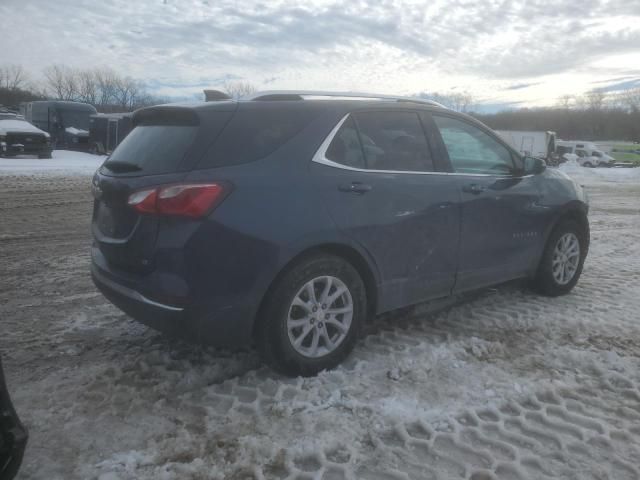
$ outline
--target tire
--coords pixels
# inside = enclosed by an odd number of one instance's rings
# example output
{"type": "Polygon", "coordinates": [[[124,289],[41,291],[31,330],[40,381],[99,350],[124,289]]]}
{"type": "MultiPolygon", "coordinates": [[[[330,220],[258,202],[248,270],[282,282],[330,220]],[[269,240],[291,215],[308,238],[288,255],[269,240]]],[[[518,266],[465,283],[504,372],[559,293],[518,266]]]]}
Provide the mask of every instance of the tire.
{"type": "Polygon", "coordinates": [[[533,287],[538,293],[553,297],[568,294],[576,285],[580,277],[588,250],[589,244],[588,232],[574,220],[564,220],[555,227],[548,239],[539,265],[533,281],[533,287]],[[573,270],[570,278],[562,278],[562,268],[557,266],[556,259],[562,264],[562,256],[558,260],[556,248],[560,248],[560,242],[567,238],[572,239],[572,235],[577,241],[579,251],[574,266],[571,260],[567,261],[571,264],[567,266],[567,276],[573,270]],[[554,265],[556,265],[555,271],[554,275],[554,265]]]}
{"type": "Polygon", "coordinates": [[[323,370],[329,370],[340,364],[354,348],[360,329],[364,322],[367,310],[366,290],[361,277],[353,266],[338,256],[321,254],[302,259],[284,273],[270,290],[258,318],[257,339],[258,347],[263,360],[275,370],[289,376],[312,376],[323,370]],[[330,278],[329,298],[338,294],[337,288],[346,290],[328,305],[321,301],[330,278]],[[329,317],[331,322],[323,323],[329,311],[348,310],[350,301],[351,313],[338,313],[329,317]],[[307,287],[311,282],[317,303],[310,298],[307,287]],[[334,347],[324,339],[336,342],[334,347]],[[294,345],[296,340],[300,342],[299,346],[294,345]],[[292,327],[297,322],[302,325],[292,327]]]}
{"type": "Polygon", "coordinates": [[[583,165],[583,167],[589,168],[593,168],[593,164],[590,162],[585,162],[583,165]]]}

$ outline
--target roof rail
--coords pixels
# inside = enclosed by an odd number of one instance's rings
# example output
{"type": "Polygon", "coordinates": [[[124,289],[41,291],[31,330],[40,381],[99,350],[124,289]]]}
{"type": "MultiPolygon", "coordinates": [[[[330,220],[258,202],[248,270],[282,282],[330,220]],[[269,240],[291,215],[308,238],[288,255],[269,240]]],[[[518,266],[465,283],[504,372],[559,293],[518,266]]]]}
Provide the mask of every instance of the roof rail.
{"type": "Polygon", "coordinates": [[[324,97],[372,99],[401,102],[416,103],[446,108],[445,106],[437,102],[431,100],[409,97],[379,94],[355,92],[337,92],[306,90],[273,90],[257,92],[241,99],[251,101],[277,101],[304,100],[304,97],[324,97]]]}

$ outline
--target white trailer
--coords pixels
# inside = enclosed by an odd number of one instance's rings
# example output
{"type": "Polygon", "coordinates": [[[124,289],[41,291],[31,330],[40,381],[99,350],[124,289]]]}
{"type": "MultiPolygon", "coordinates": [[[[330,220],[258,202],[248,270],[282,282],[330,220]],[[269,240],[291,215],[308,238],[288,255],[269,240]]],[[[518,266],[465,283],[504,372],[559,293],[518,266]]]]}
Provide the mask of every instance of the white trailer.
{"type": "Polygon", "coordinates": [[[556,136],[555,132],[547,131],[521,131],[497,130],[496,132],[516,150],[524,155],[542,158],[548,160],[555,151],[555,140],[556,136]]]}

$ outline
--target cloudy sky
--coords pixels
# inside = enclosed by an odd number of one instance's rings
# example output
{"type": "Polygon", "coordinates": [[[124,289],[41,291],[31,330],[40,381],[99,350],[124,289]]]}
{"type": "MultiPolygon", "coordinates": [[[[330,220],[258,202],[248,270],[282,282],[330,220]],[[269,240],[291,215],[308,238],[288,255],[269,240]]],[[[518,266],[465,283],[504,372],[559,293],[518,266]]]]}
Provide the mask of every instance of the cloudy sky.
{"type": "Polygon", "coordinates": [[[0,63],[17,63],[25,65],[36,80],[43,65],[61,62],[75,67],[108,66],[146,82],[154,93],[173,96],[190,96],[204,88],[218,86],[226,80],[247,80],[261,89],[315,89],[388,93],[408,95],[420,92],[469,92],[485,105],[552,105],[561,94],[578,94],[595,87],[610,90],[640,86],[640,0],[355,0],[338,2],[319,0],[295,1],[205,0],[0,0],[1,37],[0,63]]]}

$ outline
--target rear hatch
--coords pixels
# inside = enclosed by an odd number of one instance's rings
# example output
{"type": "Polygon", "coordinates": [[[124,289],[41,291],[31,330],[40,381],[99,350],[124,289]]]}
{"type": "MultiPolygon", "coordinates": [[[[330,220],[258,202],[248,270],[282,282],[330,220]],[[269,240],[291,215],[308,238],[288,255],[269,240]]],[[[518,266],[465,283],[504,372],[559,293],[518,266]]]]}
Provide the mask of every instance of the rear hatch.
{"type": "Polygon", "coordinates": [[[93,180],[92,190],[95,198],[93,214],[92,229],[96,245],[111,266],[132,273],[144,273],[154,269],[153,257],[160,219],[156,215],[139,214],[127,204],[131,193],[150,187],[181,182],[192,169],[226,125],[237,107],[235,102],[220,102],[201,109],[184,106],[165,106],[146,108],[135,113],[133,120],[134,128],[99,169],[93,180]]]}

